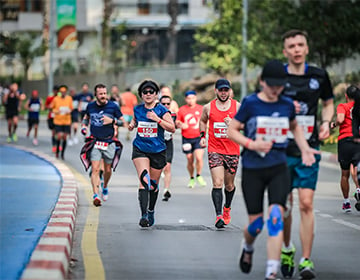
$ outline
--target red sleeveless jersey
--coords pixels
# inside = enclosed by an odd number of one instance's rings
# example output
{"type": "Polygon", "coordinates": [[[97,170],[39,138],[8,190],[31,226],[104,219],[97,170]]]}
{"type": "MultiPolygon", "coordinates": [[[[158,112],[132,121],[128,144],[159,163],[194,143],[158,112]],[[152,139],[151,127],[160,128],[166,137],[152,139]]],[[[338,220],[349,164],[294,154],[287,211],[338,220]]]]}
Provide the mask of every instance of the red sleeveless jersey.
{"type": "Polygon", "coordinates": [[[227,126],[223,120],[227,117],[234,118],[237,112],[236,104],[237,104],[236,100],[231,99],[231,104],[229,109],[225,111],[221,111],[217,109],[216,103],[216,99],[210,102],[209,122],[208,141],[208,152],[215,152],[220,154],[231,155],[240,155],[240,146],[232,141],[227,137],[227,126]]]}

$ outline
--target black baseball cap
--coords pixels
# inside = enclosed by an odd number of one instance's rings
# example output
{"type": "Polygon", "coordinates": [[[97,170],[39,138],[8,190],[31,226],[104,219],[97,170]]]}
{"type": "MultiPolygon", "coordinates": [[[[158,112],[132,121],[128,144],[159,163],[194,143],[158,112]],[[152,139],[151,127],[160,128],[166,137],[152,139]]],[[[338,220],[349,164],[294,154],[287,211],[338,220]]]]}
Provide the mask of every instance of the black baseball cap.
{"type": "Polygon", "coordinates": [[[230,89],[231,87],[230,83],[227,79],[221,78],[217,80],[215,86],[216,89],[226,88],[230,89]]]}
{"type": "Polygon", "coordinates": [[[262,71],[261,78],[261,80],[265,81],[269,86],[283,86],[286,84],[287,80],[287,74],[285,70],[285,68],[282,62],[278,60],[269,60],[265,65],[262,71]]]}

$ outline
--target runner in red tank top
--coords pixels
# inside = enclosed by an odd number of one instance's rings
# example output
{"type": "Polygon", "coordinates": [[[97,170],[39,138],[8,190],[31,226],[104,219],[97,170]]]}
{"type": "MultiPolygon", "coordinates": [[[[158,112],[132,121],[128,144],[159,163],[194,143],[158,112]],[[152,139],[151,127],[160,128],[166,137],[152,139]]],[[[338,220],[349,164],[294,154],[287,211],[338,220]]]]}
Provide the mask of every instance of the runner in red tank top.
{"type": "Polygon", "coordinates": [[[227,138],[227,127],[231,120],[236,114],[240,104],[237,101],[230,98],[232,91],[230,83],[227,79],[218,79],[215,85],[215,92],[216,98],[204,106],[200,121],[200,131],[201,137],[200,146],[206,147],[206,130],[209,126],[208,135],[208,158],[209,166],[213,183],[212,196],[213,203],[215,208],[216,216],[215,227],[221,228],[230,223],[231,218],[230,213],[232,199],[235,192],[235,188],[234,181],[239,161],[240,149],[239,145],[227,138]],[[225,186],[224,192],[225,194],[225,203],[223,207],[223,198],[222,189],[224,184],[225,186]]]}
{"type": "MultiPolygon", "coordinates": [[[[340,185],[344,200],[342,206],[342,210],[345,212],[351,212],[351,205],[349,197],[350,186],[349,181],[351,165],[354,161],[354,155],[360,152],[360,143],[354,141],[354,138],[352,128],[352,113],[354,105],[355,95],[359,89],[355,86],[352,85],[347,88],[345,95],[347,103],[342,103],[337,106],[337,114],[336,121],[331,124],[331,128],[339,127],[338,146],[338,161],[340,165],[341,169],[341,174],[340,185]]],[[[353,182],[356,184],[357,192],[360,193],[360,189],[357,180],[353,182]]]]}

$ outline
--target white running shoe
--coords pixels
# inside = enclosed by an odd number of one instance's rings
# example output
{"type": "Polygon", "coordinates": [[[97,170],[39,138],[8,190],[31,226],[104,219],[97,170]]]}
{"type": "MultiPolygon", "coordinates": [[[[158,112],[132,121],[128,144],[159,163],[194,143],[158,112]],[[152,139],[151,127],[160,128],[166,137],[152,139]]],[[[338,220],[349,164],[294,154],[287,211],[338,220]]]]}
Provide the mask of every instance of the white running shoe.
{"type": "Polygon", "coordinates": [[[71,138],[69,138],[68,141],[68,145],[71,146],[73,145],[73,142],[71,138]]]}
{"type": "Polygon", "coordinates": [[[73,142],[75,145],[79,143],[79,141],[77,137],[74,137],[73,140],[73,142]]]}

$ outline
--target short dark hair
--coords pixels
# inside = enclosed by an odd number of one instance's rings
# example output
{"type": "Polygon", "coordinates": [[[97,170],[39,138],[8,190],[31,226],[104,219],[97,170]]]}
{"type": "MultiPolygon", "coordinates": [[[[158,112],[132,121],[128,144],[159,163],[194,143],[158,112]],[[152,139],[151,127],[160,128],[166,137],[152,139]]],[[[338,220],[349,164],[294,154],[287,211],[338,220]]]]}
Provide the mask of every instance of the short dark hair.
{"type": "Polygon", "coordinates": [[[354,85],[350,85],[346,90],[346,92],[347,96],[351,99],[355,99],[357,95],[358,94],[360,93],[360,89],[356,86],[354,85]]]}
{"type": "Polygon", "coordinates": [[[106,88],[106,85],[105,85],[101,83],[97,84],[96,84],[94,88],[94,94],[96,94],[98,88],[106,88]]]}
{"type": "Polygon", "coordinates": [[[306,31],[297,29],[292,29],[286,32],[282,35],[282,41],[284,42],[286,39],[294,37],[298,35],[302,35],[303,36],[307,39],[308,39],[308,33],[306,31]]]}
{"type": "Polygon", "coordinates": [[[172,98],[170,96],[164,95],[160,97],[162,98],[159,99],[160,102],[162,102],[162,100],[167,98],[170,99],[171,102],[172,98]]]}
{"type": "Polygon", "coordinates": [[[68,86],[66,85],[60,85],[58,88],[59,91],[61,88],[66,88],[66,92],[68,90],[68,86]]]}

